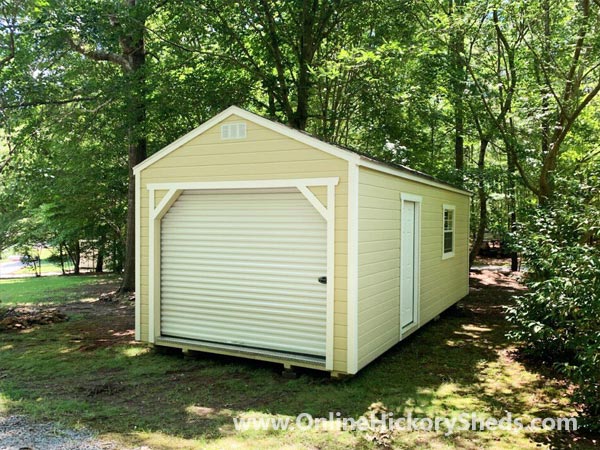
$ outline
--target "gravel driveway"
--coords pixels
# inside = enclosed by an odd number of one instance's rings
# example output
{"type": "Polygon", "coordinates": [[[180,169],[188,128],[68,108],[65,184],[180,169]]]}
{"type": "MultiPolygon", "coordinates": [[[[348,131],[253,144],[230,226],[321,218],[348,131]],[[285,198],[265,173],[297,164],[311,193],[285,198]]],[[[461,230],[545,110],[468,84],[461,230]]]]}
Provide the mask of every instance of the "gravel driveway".
{"type": "Polygon", "coordinates": [[[111,450],[119,448],[114,443],[101,441],[94,438],[93,434],[87,431],[77,431],[62,428],[50,423],[42,424],[34,424],[30,422],[23,416],[10,416],[8,417],[0,417],[0,450],[111,450]]]}

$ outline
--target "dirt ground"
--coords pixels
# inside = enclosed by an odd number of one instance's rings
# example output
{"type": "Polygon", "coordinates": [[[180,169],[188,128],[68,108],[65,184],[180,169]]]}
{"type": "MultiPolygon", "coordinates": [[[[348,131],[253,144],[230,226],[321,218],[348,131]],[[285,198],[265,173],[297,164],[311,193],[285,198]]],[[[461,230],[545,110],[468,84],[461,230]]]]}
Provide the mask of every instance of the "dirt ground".
{"type": "Polygon", "coordinates": [[[133,343],[135,334],[134,313],[135,306],[134,297],[129,295],[121,296],[116,296],[117,283],[85,286],[81,291],[81,297],[89,300],[71,302],[54,306],[48,305],[12,307],[0,310],[0,331],[17,330],[21,331],[38,326],[67,321],[71,318],[80,316],[89,319],[85,322],[79,321],[69,323],[66,328],[77,337],[74,342],[81,343],[80,351],[92,350],[103,347],[109,347],[126,343],[133,343]]]}

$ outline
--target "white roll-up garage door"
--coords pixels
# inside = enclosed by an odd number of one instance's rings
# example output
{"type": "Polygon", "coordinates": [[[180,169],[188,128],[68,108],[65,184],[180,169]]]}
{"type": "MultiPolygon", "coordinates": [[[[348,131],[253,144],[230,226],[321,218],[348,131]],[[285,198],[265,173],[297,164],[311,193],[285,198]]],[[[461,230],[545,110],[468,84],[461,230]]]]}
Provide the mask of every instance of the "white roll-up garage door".
{"type": "Polygon", "coordinates": [[[326,275],[326,221],[298,190],[278,191],[240,191],[212,192],[188,190],[183,192],[164,217],[161,224],[161,336],[318,356],[325,356],[326,328],[326,286],[318,281],[326,275]]]}

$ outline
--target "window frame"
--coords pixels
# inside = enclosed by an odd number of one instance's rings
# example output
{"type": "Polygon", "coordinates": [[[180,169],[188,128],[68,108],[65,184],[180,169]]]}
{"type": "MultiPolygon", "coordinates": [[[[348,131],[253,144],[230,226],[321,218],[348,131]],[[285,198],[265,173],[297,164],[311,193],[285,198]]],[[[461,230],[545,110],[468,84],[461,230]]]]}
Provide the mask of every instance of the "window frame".
{"type": "Polygon", "coordinates": [[[455,205],[449,204],[443,204],[442,213],[442,260],[451,258],[455,256],[456,232],[456,209],[455,205]],[[446,236],[447,232],[452,234],[452,250],[448,252],[445,251],[445,246],[446,236]],[[451,230],[446,230],[446,211],[452,211],[452,226],[451,230]]]}

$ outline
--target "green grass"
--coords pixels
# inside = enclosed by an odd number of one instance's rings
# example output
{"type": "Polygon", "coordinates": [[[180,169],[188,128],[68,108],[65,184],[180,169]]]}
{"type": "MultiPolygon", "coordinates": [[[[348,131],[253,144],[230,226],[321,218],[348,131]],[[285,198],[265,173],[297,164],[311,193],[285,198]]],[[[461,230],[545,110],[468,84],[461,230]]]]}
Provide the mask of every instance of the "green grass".
{"type": "MultiPolygon", "coordinates": [[[[499,311],[515,291],[513,285],[492,286],[476,284],[475,294],[458,309],[445,315],[388,352],[350,379],[335,382],[321,372],[301,371],[297,379],[290,380],[280,377],[281,366],[252,361],[207,355],[195,359],[159,354],[147,346],[132,341],[133,312],[131,305],[89,304],[89,313],[78,314],[68,322],[45,326],[23,332],[0,334],[0,413],[24,413],[36,420],[57,422],[70,427],[87,427],[124,446],[148,446],[154,449],[205,448],[373,448],[365,433],[337,431],[269,431],[235,432],[232,419],[239,416],[293,417],[302,412],[325,418],[331,410],[347,417],[357,417],[366,412],[371,404],[380,402],[397,416],[409,412],[419,416],[456,416],[462,412],[501,417],[508,412],[523,417],[573,415],[574,408],[561,381],[525,365],[514,358],[513,349],[505,340],[507,325],[499,311]]],[[[448,436],[433,432],[407,432],[393,435],[393,446],[397,448],[537,448],[551,444],[561,447],[594,448],[590,441],[548,431],[515,433],[498,430],[480,432],[466,431],[448,436]]],[[[20,285],[32,292],[42,288],[33,278],[20,285]]],[[[44,285],[45,296],[59,296],[65,285],[58,284],[55,295],[49,285],[44,285]]],[[[85,288],[71,285],[72,290],[85,288]]]]}
{"type": "MultiPolygon", "coordinates": [[[[60,264],[51,261],[47,259],[42,259],[41,272],[43,274],[49,274],[62,273],[62,270],[60,264]]],[[[25,267],[13,273],[13,274],[17,275],[26,274],[35,274],[33,267],[25,267]]],[[[65,268],[68,269],[68,267],[65,268]]]]}
{"type": "Polygon", "coordinates": [[[63,303],[79,299],[84,294],[85,288],[100,288],[108,283],[116,281],[117,277],[113,275],[83,275],[79,276],[53,276],[26,278],[20,278],[0,280],[0,306],[24,304],[63,303]]]}

